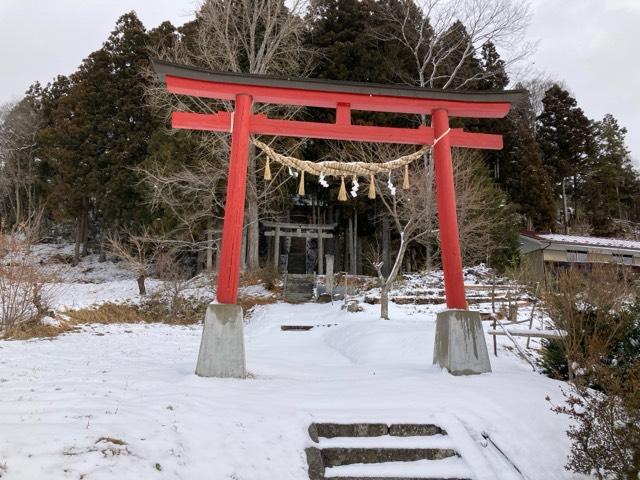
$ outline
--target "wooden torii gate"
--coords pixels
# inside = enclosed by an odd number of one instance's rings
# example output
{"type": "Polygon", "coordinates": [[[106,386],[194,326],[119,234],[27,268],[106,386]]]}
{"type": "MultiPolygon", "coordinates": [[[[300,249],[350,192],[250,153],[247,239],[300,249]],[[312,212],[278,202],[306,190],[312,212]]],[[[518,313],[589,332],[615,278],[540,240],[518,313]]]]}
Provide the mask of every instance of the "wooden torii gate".
{"type": "Polygon", "coordinates": [[[317,273],[322,276],[323,272],[324,239],[332,239],[334,236],[332,231],[337,225],[336,223],[330,224],[306,224],[283,222],[263,221],[262,224],[270,229],[264,232],[266,237],[273,237],[274,248],[273,255],[273,267],[276,272],[279,266],[280,238],[289,238],[293,237],[309,239],[317,239],[318,248],[317,273]]]}
{"type": "Polygon", "coordinates": [[[185,112],[172,112],[172,128],[232,133],[232,139],[217,291],[217,302],[224,304],[236,304],[240,265],[240,253],[244,214],[248,152],[251,135],[274,135],[339,140],[425,145],[433,145],[433,151],[446,301],[450,309],[466,309],[451,155],[451,147],[459,147],[500,150],[503,144],[501,135],[467,132],[457,128],[450,128],[449,117],[480,118],[501,118],[506,116],[512,104],[521,97],[522,91],[454,91],[362,83],[329,81],[313,79],[289,79],[267,76],[216,72],[167,62],[154,61],[156,72],[165,83],[168,91],[175,94],[234,101],[236,109],[232,112],[222,111],[212,114],[185,112]],[[327,108],[336,110],[336,123],[325,123],[274,119],[252,113],[255,103],[327,108]],[[431,126],[405,128],[353,125],[350,117],[353,110],[361,111],[424,115],[431,116],[431,126]]]}

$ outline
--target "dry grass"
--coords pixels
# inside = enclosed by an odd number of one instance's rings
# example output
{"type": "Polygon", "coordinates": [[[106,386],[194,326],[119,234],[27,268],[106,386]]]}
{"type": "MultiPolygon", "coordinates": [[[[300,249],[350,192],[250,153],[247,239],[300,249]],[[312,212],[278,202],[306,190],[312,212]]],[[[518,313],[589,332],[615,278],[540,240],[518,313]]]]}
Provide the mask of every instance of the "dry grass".
{"type": "Polygon", "coordinates": [[[184,299],[180,300],[178,308],[174,308],[174,312],[170,313],[166,306],[152,298],[146,302],[141,304],[121,303],[123,304],[106,303],[97,306],[65,312],[66,319],[60,321],[58,325],[46,325],[36,321],[24,323],[8,331],[4,338],[10,340],[25,340],[35,338],[48,338],[55,337],[61,334],[77,330],[80,325],[93,324],[123,324],[146,323],[161,323],[175,325],[186,325],[200,323],[204,317],[207,302],[184,299]]]}
{"type": "MultiPolygon", "coordinates": [[[[96,324],[125,324],[148,323],[161,323],[173,325],[188,325],[201,323],[204,318],[208,302],[188,299],[180,299],[178,307],[171,314],[165,305],[155,299],[150,299],[146,302],[141,304],[121,303],[106,303],[96,306],[65,312],[65,319],[59,319],[59,325],[43,324],[37,321],[23,323],[7,332],[3,339],[12,340],[25,340],[37,338],[52,338],[62,334],[78,330],[81,325],[96,324]]],[[[247,296],[238,298],[238,303],[242,308],[245,316],[248,316],[256,305],[265,305],[274,303],[278,300],[276,296],[263,297],[247,296]]]]}
{"type": "Polygon", "coordinates": [[[43,324],[38,321],[33,321],[31,322],[27,322],[8,330],[4,337],[0,337],[0,339],[13,340],[27,340],[37,338],[52,338],[64,333],[77,330],[77,326],[67,322],[62,322],[58,325],[47,325],[43,324]]]}
{"type": "Polygon", "coordinates": [[[236,303],[242,307],[245,318],[256,305],[265,305],[272,304],[277,302],[277,296],[271,296],[267,297],[239,297],[236,303]]]}

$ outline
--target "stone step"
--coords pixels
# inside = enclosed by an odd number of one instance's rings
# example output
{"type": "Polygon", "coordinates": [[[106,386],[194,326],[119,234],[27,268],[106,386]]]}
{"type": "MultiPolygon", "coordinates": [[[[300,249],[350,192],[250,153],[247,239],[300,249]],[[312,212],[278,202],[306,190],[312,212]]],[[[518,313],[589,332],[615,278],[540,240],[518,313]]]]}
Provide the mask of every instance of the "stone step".
{"type": "Polygon", "coordinates": [[[320,437],[328,438],[339,437],[371,437],[387,435],[396,436],[417,436],[446,435],[446,431],[438,426],[431,424],[393,424],[389,425],[382,423],[356,423],[350,424],[328,423],[312,423],[309,428],[309,434],[312,439],[317,442],[320,437]]]}
{"type": "Polygon", "coordinates": [[[287,291],[307,291],[312,292],[314,288],[314,284],[295,284],[291,285],[287,285],[286,288],[287,291]]]}
{"type": "Polygon", "coordinates": [[[349,424],[331,423],[312,423],[309,428],[309,434],[315,445],[305,449],[309,470],[309,480],[327,480],[332,479],[347,480],[434,480],[446,478],[452,480],[467,480],[471,475],[465,463],[460,457],[446,431],[434,424],[417,424],[353,423],[349,424]]]}
{"type": "Polygon", "coordinates": [[[305,274],[288,274],[285,282],[284,301],[291,303],[304,303],[312,300],[314,291],[314,276],[305,274]]]}
{"type": "Polygon", "coordinates": [[[447,449],[455,448],[449,435],[439,435],[419,436],[395,436],[387,435],[368,437],[342,437],[320,438],[318,444],[318,448],[324,449],[329,448],[388,448],[392,449],[394,448],[447,449]]]}
{"type": "Polygon", "coordinates": [[[290,282],[288,281],[286,285],[286,288],[290,290],[297,289],[304,289],[313,290],[314,286],[314,282],[302,282],[298,281],[294,282],[290,282]]]}
{"type": "Polygon", "coordinates": [[[346,448],[330,447],[320,449],[325,468],[351,464],[363,464],[393,462],[409,462],[421,460],[439,460],[451,457],[458,456],[455,450],[447,448],[376,448],[356,447],[346,448]]]}
{"type": "Polygon", "coordinates": [[[474,476],[465,463],[460,457],[453,457],[440,460],[421,460],[410,462],[392,462],[372,464],[357,464],[328,468],[325,473],[327,480],[444,480],[467,480],[474,476]]]}

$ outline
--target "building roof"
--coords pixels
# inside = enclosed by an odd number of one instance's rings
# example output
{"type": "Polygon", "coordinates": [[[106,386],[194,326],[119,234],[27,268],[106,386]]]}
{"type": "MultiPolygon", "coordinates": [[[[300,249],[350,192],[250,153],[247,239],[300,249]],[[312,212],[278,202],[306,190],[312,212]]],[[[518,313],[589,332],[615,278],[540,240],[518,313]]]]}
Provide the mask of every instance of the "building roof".
{"type": "Polygon", "coordinates": [[[539,233],[528,231],[523,231],[520,235],[542,242],[549,242],[568,245],[591,247],[599,247],[613,249],[640,250],[640,241],[601,237],[593,237],[547,233],[539,233]]]}

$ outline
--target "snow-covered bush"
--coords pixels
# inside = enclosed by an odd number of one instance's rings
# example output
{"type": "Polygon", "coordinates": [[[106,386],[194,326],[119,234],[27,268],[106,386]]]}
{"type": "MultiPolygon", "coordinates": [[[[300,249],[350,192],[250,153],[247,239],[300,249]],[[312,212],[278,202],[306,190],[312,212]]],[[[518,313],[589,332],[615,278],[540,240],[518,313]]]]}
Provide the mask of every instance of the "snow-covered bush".
{"type": "Polygon", "coordinates": [[[545,293],[545,305],[555,328],[566,333],[562,338],[548,343],[543,354],[543,360],[546,370],[557,375],[564,373],[572,380],[569,391],[565,392],[565,403],[554,407],[554,411],[567,415],[573,420],[567,434],[573,443],[566,468],[574,472],[592,475],[600,479],[637,479],[640,469],[640,296],[630,272],[604,266],[593,266],[590,271],[572,269],[559,273],[554,290],[545,293]]]}
{"type": "Polygon", "coordinates": [[[594,476],[601,480],[610,479],[623,480],[640,478],[640,362],[637,361],[622,371],[608,367],[600,367],[595,375],[599,391],[582,384],[572,385],[571,391],[565,392],[566,404],[554,407],[554,411],[568,415],[573,421],[567,434],[572,441],[572,449],[566,468],[575,472],[594,476]]]}

